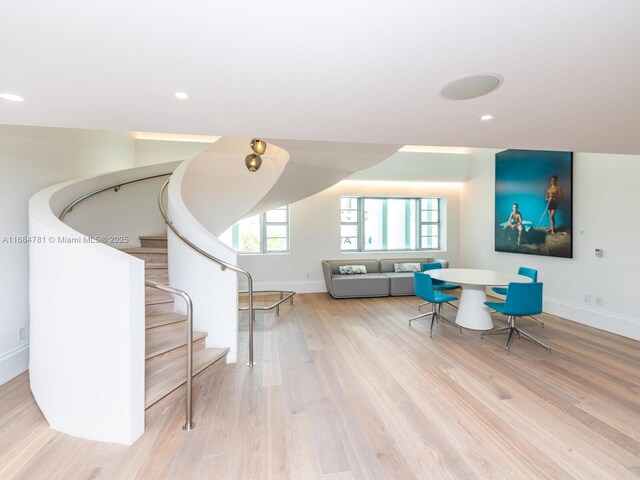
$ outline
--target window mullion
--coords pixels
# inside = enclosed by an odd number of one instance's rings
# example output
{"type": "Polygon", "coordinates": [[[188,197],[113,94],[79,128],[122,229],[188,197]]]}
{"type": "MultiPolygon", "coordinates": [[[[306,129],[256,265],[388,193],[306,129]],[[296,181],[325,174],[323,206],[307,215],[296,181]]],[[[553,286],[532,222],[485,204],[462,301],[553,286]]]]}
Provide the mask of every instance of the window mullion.
{"type": "Polygon", "coordinates": [[[414,214],[416,229],[415,234],[414,234],[416,249],[420,250],[424,249],[421,240],[422,222],[421,224],[422,210],[422,199],[418,198],[416,201],[415,216],[414,214]]]}
{"type": "Polygon", "coordinates": [[[387,229],[388,219],[388,202],[385,198],[382,203],[382,249],[386,251],[388,248],[388,233],[387,229]]]}
{"type": "Polygon", "coordinates": [[[357,229],[358,241],[358,251],[363,253],[365,244],[364,237],[364,223],[365,219],[364,206],[364,201],[362,197],[357,199],[357,211],[358,225],[357,229]]]}
{"type": "MultiPolygon", "coordinates": [[[[404,240],[405,246],[406,244],[410,250],[411,248],[411,201],[405,201],[405,218],[404,223],[405,229],[404,236],[404,240]]],[[[415,199],[413,202],[415,203],[415,199]]]]}

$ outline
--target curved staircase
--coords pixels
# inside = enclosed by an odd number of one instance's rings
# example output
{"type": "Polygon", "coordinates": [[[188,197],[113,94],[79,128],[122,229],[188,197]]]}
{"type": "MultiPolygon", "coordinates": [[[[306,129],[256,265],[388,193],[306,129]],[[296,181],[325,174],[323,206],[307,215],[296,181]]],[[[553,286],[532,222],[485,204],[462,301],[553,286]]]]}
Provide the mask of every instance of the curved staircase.
{"type": "MultiPolygon", "coordinates": [[[[145,408],[148,408],[181,386],[186,383],[186,315],[174,312],[174,296],[150,287],[145,287],[145,408]]],[[[141,247],[125,248],[121,250],[145,261],[145,278],[168,285],[167,238],[161,235],[140,236],[141,247]]],[[[205,348],[206,333],[193,331],[193,377],[215,364],[224,364],[230,348],[205,348]]]]}
{"type": "Polygon", "coordinates": [[[249,172],[242,161],[250,144],[250,138],[222,138],[190,160],[137,167],[53,185],[36,193],[29,201],[29,235],[36,238],[73,240],[30,244],[30,385],[37,403],[52,428],[82,438],[130,445],[144,433],[145,409],[186,383],[186,317],[174,311],[183,309],[182,299],[174,306],[173,296],[163,293],[171,270],[171,290],[187,293],[196,311],[192,318],[194,333],[193,375],[222,362],[238,360],[238,273],[245,274],[251,284],[250,274],[236,267],[238,254],[219,241],[217,236],[244,216],[296,201],[327,188],[356,170],[376,164],[397,150],[389,145],[325,144],[321,148],[313,142],[286,141],[287,150],[271,143],[258,173],[249,172]],[[166,193],[166,211],[171,224],[190,242],[186,243],[171,228],[168,241],[161,235],[142,237],[140,247],[117,250],[118,245],[91,241],[104,235],[104,228],[122,228],[131,239],[145,231],[161,231],[166,227],[148,214],[158,206],[136,185],[172,174],[166,193]],[[94,214],[103,215],[105,211],[117,212],[109,222],[96,222],[94,214]],[[104,192],[101,203],[80,203],[104,192]],[[156,288],[145,288],[145,279],[159,283],[156,288]],[[74,213],[67,224],[63,217],[73,209],[74,213]],[[118,200],[108,197],[110,190],[118,194],[118,200]],[[230,348],[206,348],[205,342],[210,345],[230,348]]]}

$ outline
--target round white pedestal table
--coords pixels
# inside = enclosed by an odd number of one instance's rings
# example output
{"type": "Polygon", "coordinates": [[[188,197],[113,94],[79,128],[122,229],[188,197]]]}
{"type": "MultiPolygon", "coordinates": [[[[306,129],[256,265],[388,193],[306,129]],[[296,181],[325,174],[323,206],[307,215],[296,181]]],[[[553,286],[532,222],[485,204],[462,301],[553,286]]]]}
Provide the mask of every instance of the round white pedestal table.
{"type": "Polygon", "coordinates": [[[462,290],[455,322],[462,327],[474,330],[489,330],[494,328],[489,309],[483,303],[487,301],[486,286],[506,286],[511,282],[528,283],[532,281],[529,277],[512,273],[507,273],[489,270],[456,268],[452,269],[444,268],[426,272],[436,279],[461,285],[462,290]]]}

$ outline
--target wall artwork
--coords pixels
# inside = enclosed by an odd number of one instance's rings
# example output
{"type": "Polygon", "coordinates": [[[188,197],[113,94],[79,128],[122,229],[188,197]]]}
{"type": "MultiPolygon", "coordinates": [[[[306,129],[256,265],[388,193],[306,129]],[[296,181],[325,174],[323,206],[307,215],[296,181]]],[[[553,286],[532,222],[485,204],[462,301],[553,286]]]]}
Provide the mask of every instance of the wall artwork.
{"type": "Polygon", "coordinates": [[[507,150],[496,154],[495,209],[495,251],[504,252],[572,258],[572,152],[521,150],[507,150]]]}

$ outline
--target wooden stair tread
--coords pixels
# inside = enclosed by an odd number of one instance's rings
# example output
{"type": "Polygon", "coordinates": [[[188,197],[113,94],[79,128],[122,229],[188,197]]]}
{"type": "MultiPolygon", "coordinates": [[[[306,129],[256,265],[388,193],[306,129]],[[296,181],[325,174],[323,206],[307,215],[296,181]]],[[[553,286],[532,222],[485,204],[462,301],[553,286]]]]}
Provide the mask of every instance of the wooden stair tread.
{"type": "Polygon", "coordinates": [[[167,259],[168,253],[167,248],[153,247],[129,247],[121,249],[122,252],[133,256],[143,260],[145,264],[152,263],[160,263],[167,264],[167,259]]]}
{"type": "Polygon", "coordinates": [[[142,235],[138,237],[141,241],[142,239],[149,240],[166,240],[168,235],[164,234],[151,234],[149,235],[142,235]]]}
{"type": "Polygon", "coordinates": [[[160,289],[145,285],[145,295],[148,296],[161,296],[174,295],[170,293],[160,289]]]}
{"type": "Polygon", "coordinates": [[[120,250],[125,253],[134,254],[167,254],[167,248],[151,247],[127,247],[120,250]]]}
{"type": "MultiPolygon", "coordinates": [[[[186,355],[179,358],[174,358],[167,362],[146,367],[145,403],[145,408],[149,407],[182,385],[186,382],[186,355]]],[[[218,361],[225,358],[229,351],[229,348],[207,348],[193,353],[193,375],[195,376],[218,361]]]]}
{"type": "Polygon", "coordinates": [[[166,269],[168,268],[168,264],[166,263],[145,262],[145,268],[148,269],[166,269]]]}
{"type": "Polygon", "coordinates": [[[171,303],[175,301],[173,295],[163,291],[158,291],[158,293],[150,294],[145,294],[145,305],[151,305],[167,303],[171,303]]]}
{"type": "Polygon", "coordinates": [[[173,312],[164,313],[149,315],[146,316],[146,328],[148,329],[162,326],[176,323],[183,322],[187,319],[186,315],[181,314],[173,312]]]}
{"type": "MultiPolygon", "coordinates": [[[[186,345],[186,334],[184,325],[181,323],[177,323],[160,328],[155,328],[146,332],[145,359],[149,359],[178,348],[182,347],[186,345]]],[[[206,338],[207,334],[203,332],[193,332],[193,342],[206,338]]]]}

